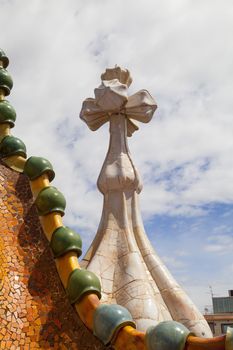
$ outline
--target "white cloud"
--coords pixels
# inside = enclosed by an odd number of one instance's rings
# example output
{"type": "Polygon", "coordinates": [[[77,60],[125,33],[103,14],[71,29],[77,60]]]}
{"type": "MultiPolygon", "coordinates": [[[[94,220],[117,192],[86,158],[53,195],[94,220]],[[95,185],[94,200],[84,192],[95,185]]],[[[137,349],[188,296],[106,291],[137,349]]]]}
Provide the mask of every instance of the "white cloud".
{"type": "Polygon", "coordinates": [[[226,235],[225,230],[221,234],[213,236],[209,236],[208,239],[209,243],[204,247],[205,251],[212,253],[219,254],[223,254],[232,253],[233,249],[233,231],[231,234],[227,234],[226,235]]]}
{"type": "Polygon", "coordinates": [[[184,262],[183,262],[176,257],[172,256],[162,256],[162,258],[163,262],[170,268],[171,266],[173,270],[182,270],[185,266],[184,262]]]}

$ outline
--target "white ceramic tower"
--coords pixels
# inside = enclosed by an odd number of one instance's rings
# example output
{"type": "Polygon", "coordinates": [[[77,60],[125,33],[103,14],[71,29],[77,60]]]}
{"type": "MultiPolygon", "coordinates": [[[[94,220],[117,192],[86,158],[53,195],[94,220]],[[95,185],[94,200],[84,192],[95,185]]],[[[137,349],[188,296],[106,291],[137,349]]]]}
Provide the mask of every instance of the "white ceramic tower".
{"type": "Polygon", "coordinates": [[[117,303],[127,308],[131,313],[137,324],[137,329],[144,331],[149,326],[165,320],[175,320],[183,324],[198,336],[211,337],[211,332],[207,323],[202,315],[172,276],[152,247],[146,235],[140,213],[138,196],[142,189],[142,182],[138,172],[134,165],[128,148],[127,137],[132,135],[134,131],[138,129],[135,120],[146,123],[150,121],[157,107],[154,100],[147,90],[141,90],[132,96],[128,96],[128,88],[132,81],[129,71],[118,67],[107,69],[101,77],[102,83],[95,91],[95,97],[84,100],[80,116],[87,124],[91,130],[96,130],[106,122],[110,122],[110,139],[109,148],[97,182],[98,187],[104,198],[102,216],[96,236],[82,262],[83,266],[96,273],[102,282],[102,301],[106,303],[117,303]]]}

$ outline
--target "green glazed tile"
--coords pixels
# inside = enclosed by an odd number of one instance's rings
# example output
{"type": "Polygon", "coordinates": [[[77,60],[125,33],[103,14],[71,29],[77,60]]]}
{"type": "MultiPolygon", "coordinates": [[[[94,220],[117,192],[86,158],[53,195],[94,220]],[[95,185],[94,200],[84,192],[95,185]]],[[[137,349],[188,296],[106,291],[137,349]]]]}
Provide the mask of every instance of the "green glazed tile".
{"type": "Polygon", "coordinates": [[[4,51],[0,48],[0,59],[3,63],[3,67],[6,68],[7,68],[8,64],[9,64],[9,60],[4,51]]]}
{"type": "Polygon", "coordinates": [[[51,239],[50,246],[53,252],[55,258],[59,257],[65,254],[70,251],[78,252],[77,253],[77,257],[81,256],[82,252],[82,241],[80,235],[71,229],[67,227],[59,227],[54,231],[51,239]]]}
{"type": "Polygon", "coordinates": [[[10,75],[7,70],[3,69],[5,68],[0,68],[0,88],[4,90],[6,96],[9,95],[11,90],[13,86],[13,81],[10,75]]]}
{"type": "Polygon", "coordinates": [[[42,216],[46,215],[53,212],[57,212],[61,214],[63,216],[65,211],[66,203],[65,199],[63,195],[60,191],[57,190],[57,188],[51,186],[45,188],[40,191],[35,201],[36,206],[38,210],[39,215],[42,216]]]}
{"type": "Polygon", "coordinates": [[[25,158],[27,157],[26,152],[26,147],[24,143],[18,138],[9,135],[3,138],[0,144],[0,155],[2,158],[14,155],[19,155],[25,158]]]}
{"type": "Polygon", "coordinates": [[[93,326],[94,335],[98,337],[105,345],[107,345],[114,341],[120,329],[125,326],[129,325],[136,328],[135,322],[134,322],[130,313],[127,309],[120,305],[116,304],[105,305],[103,304],[98,307],[94,313],[93,326]]]}
{"type": "Polygon", "coordinates": [[[46,173],[48,176],[50,182],[54,179],[55,175],[55,173],[53,169],[52,164],[46,159],[45,158],[32,156],[33,157],[28,158],[25,164],[24,171],[24,173],[28,176],[30,180],[34,180],[40,176],[46,173]]]}
{"type": "Polygon", "coordinates": [[[14,109],[11,105],[7,100],[2,100],[4,101],[0,101],[0,124],[5,123],[9,123],[9,124],[11,128],[14,127],[16,118],[16,113],[14,109]]]}
{"type": "Polygon", "coordinates": [[[96,294],[99,298],[100,300],[101,296],[101,287],[100,282],[98,278],[93,272],[83,269],[76,269],[70,274],[66,291],[70,300],[71,303],[79,302],[84,295],[89,294],[96,294]]]}
{"type": "Polygon", "coordinates": [[[158,324],[159,325],[148,327],[145,338],[146,340],[147,350],[183,350],[185,346],[186,340],[190,332],[185,326],[175,321],[165,321],[158,324]]]}

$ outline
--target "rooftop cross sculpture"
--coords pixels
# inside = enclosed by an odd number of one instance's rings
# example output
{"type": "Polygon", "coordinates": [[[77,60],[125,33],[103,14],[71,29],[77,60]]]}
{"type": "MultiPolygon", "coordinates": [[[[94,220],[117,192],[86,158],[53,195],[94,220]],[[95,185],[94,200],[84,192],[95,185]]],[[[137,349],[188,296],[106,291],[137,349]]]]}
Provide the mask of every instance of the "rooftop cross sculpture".
{"type": "Polygon", "coordinates": [[[83,266],[96,273],[100,278],[102,285],[102,301],[106,303],[118,303],[125,307],[129,310],[137,324],[138,329],[145,330],[150,326],[162,321],[173,319],[183,324],[198,336],[211,337],[211,332],[207,323],[202,315],[172,276],[151,246],[144,229],[139,208],[138,196],[142,188],[142,182],[138,172],[134,165],[128,148],[127,137],[132,135],[134,131],[139,130],[134,120],[146,123],[150,121],[157,107],[153,97],[145,90],[140,90],[132,96],[128,96],[128,88],[132,81],[129,71],[117,67],[107,70],[101,75],[102,83],[95,91],[95,97],[84,100],[80,116],[87,124],[91,130],[96,130],[106,122],[110,122],[110,142],[108,152],[98,179],[97,184],[104,197],[102,216],[96,236],[83,260],[83,266]]]}

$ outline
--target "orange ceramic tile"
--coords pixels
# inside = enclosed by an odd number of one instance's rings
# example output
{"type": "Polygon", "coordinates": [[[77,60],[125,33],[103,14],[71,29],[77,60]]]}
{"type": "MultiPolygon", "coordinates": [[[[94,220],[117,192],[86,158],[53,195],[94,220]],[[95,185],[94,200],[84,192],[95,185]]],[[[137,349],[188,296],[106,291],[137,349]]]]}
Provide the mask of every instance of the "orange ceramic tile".
{"type": "Polygon", "coordinates": [[[1,227],[0,236],[0,349],[50,349],[99,350],[105,348],[86,328],[69,302],[57,272],[53,257],[47,240],[42,230],[36,209],[34,205],[31,191],[28,180],[23,174],[17,173],[0,163],[0,223],[1,227]]]}

